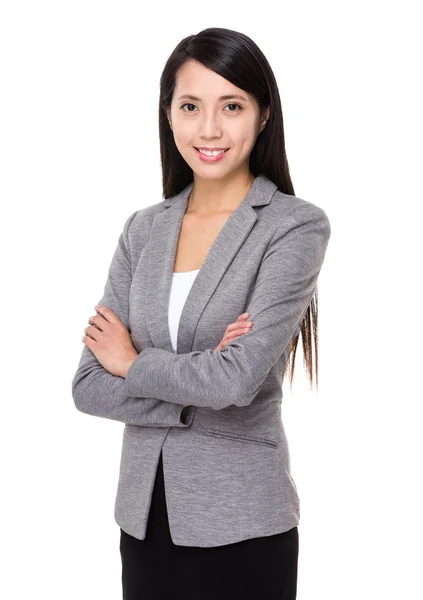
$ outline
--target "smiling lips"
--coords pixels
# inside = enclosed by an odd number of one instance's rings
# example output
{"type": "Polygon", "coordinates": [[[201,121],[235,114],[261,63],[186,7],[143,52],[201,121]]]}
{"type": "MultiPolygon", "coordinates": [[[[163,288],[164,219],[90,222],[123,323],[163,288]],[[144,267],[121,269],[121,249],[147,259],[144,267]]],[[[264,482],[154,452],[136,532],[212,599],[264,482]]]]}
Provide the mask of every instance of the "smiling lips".
{"type": "Polygon", "coordinates": [[[195,147],[196,152],[200,159],[206,162],[215,162],[222,159],[230,148],[199,148],[195,147]]]}

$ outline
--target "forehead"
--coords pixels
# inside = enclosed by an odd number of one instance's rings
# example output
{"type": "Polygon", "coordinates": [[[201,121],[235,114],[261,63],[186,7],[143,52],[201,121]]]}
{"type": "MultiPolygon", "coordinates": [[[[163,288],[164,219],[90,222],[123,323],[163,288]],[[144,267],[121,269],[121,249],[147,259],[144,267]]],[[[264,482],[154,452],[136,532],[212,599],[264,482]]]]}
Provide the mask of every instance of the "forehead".
{"type": "Polygon", "coordinates": [[[174,93],[174,97],[177,101],[181,96],[188,97],[193,100],[201,101],[227,99],[237,96],[239,100],[250,101],[252,97],[249,93],[233,84],[223,77],[195,60],[188,60],[179,70],[176,77],[176,83],[174,93]]]}

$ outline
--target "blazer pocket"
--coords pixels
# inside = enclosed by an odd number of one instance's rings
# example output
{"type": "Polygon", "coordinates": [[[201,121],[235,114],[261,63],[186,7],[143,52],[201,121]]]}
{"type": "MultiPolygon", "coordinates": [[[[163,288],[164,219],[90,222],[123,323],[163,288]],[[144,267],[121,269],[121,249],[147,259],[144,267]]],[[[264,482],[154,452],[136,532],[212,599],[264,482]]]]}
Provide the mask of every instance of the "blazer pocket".
{"type": "Polygon", "coordinates": [[[273,440],[268,439],[249,435],[248,436],[217,429],[207,429],[203,431],[207,435],[220,438],[231,439],[231,440],[249,443],[255,443],[276,448],[277,448],[277,443],[273,440]]]}

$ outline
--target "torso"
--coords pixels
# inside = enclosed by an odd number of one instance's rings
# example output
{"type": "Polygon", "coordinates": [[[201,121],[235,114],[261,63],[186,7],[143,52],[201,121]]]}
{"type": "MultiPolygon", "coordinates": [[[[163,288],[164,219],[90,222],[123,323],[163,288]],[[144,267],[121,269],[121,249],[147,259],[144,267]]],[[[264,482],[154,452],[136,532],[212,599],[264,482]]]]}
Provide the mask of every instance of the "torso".
{"type": "Polygon", "coordinates": [[[233,211],[225,211],[214,215],[200,216],[187,213],[183,217],[180,234],[175,255],[174,272],[185,272],[200,269],[218,234],[233,211]]]}

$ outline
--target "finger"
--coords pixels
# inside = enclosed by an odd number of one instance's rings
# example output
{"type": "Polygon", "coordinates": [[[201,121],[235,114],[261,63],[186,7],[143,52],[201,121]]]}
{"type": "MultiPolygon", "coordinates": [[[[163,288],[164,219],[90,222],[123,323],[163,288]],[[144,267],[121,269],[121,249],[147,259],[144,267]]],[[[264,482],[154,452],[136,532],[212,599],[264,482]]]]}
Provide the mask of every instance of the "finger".
{"type": "Polygon", "coordinates": [[[87,335],[84,335],[82,338],[82,342],[91,350],[94,348],[93,343],[94,340],[87,335]]]}
{"type": "Polygon", "coordinates": [[[228,326],[225,333],[244,328],[245,327],[250,327],[252,326],[247,323],[251,323],[253,322],[245,321],[241,321],[237,320],[236,322],[229,325],[228,326]]]}
{"type": "Polygon", "coordinates": [[[114,323],[120,320],[111,309],[103,305],[97,305],[96,307],[95,305],[95,310],[107,321],[111,323],[114,323]]]}
{"type": "Polygon", "coordinates": [[[229,325],[226,330],[224,335],[235,333],[235,334],[244,333],[252,328],[252,322],[236,322],[236,323],[229,325]]]}
{"type": "Polygon", "coordinates": [[[249,313],[243,313],[245,314],[239,316],[235,322],[228,325],[226,331],[231,331],[235,328],[239,326],[240,324],[245,323],[246,319],[248,319],[249,313]]]}
{"type": "Polygon", "coordinates": [[[244,334],[249,332],[251,328],[243,328],[245,329],[241,329],[231,332],[227,337],[227,339],[234,339],[239,336],[244,335],[244,334]]]}
{"type": "Polygon", "coordinates": [[[100,331],[97,327],[93,326],[89,325],[91,326],[87,326],[84,330],[84,333],[89,336],[96,341],[97,341],[100,331]]]}
{"type": "Polygon", "coordinates": [[[237,321],[246,320],[248,318],[250,313],[246,312],[247,313],[244,313],[237,318],[237,321]]]}
{"type": "Polygon", "coordinates": [[[232,332],[224,337],[222,340],[221,344],[224,346],[225,345],[230,341],[238,337],[247,333],[252,329],[250,328],[246,328],[248,329],[242,329],[232,332]]]}
{"type": "Polygon", "coordinates": [[[104,327],[105,319],[100,315],[96,315],[91,316],[88,320],[88,323],[96,327],[101,331],[104,331],[104,327]]]}

